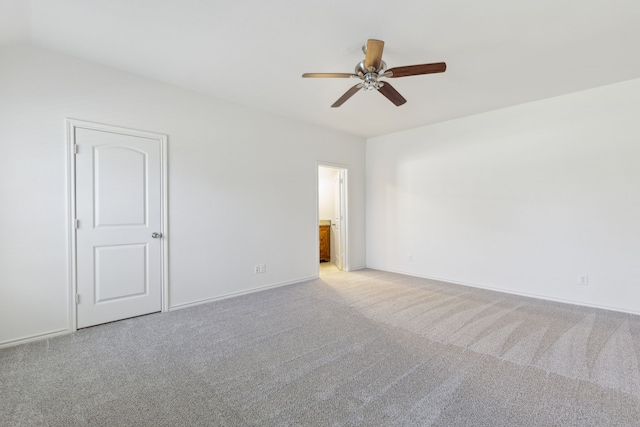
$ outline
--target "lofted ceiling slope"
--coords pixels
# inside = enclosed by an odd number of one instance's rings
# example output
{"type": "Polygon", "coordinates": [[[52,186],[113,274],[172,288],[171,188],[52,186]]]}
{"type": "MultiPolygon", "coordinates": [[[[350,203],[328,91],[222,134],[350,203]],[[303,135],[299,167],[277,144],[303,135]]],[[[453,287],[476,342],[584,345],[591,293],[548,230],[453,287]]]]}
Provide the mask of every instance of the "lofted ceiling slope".
{"type": "Polygon", "coordinates": [[[640,3],[636,0],[542,0],[523,2],[508,0],[397,0],[389,3],[376,0],[329,0],[314,2],[303,0],[240,1],[201,0],[0,0],[0,45],[28,43],[266,111],[363,137],[372,137],[640,77],[640,57],[637,53],[637,43],[640,38],[640,3]],[[301,79],[303,72],[351,72],[363,56],[361,47],[369,37],[386,41],[383,58],[389,67],[446,61],[447,73],[393,79],[393,86],[409,101],[399,108],[374,91],[358,93],[337,110],[329,106],[357,81],[346,79],[301,79]]]}

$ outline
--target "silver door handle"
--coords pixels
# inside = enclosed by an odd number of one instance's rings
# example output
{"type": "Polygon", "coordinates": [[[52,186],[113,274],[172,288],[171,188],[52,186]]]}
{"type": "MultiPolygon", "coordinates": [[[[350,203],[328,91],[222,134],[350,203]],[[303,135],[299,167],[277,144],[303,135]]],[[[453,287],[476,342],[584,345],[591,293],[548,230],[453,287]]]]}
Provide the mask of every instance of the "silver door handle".
{"type": "Polygon", "coordinates": [[[152,238],[160,238],[162,237],[162,233],[155,232],[151,234],[152,238]]]}

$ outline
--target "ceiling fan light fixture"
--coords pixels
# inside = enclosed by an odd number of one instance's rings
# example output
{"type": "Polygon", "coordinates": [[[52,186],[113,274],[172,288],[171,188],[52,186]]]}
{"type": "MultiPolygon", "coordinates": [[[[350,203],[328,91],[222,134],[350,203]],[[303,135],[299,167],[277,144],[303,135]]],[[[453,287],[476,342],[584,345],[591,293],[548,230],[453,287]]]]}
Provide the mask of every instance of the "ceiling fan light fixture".
{"type": "Polygon", "coordinates": [[[364,77],[363,88],[366,90],[378,90],[381,86],[381,82],[378,81],[378,75],[374,73],[367,73],[364,77]]]}

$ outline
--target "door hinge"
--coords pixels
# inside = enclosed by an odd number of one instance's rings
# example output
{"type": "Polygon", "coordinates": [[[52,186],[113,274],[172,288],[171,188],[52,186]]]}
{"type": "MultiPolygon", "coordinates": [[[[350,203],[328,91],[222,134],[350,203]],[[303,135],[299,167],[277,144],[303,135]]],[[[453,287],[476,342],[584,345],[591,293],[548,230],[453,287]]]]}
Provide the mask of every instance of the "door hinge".
{"type": "Polygon", "coordinates": [[[75,219],[74,221],[74,225],[75,229],[79,229],[79,227],[80,223],[78,219],[75,219]]]}
{"type": "Polygon", "coordinates": [[[79,304],[80,302],[80,295],[78,294],[76,294],[76,304],[79,304]]]}
{"type": "Polygon", "coordinates": [[[74,144],[74,154],[78,154],[79,150],[79,148],[78,144],[74,144]]]}

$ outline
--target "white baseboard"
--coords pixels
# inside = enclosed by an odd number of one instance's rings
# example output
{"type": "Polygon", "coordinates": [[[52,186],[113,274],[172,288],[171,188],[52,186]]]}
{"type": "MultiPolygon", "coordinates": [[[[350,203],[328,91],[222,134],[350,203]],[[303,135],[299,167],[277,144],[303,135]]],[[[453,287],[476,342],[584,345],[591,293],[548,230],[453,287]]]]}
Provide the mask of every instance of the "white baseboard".
{"type": "Polygon", "coordinates": [[[443,282],[458,285],[494,291],[509,294],[533,298],[541,300],[556,302],[600,309],[638,315],[640,315],[639,311],[630,310],[621,308],[566,299],[544,295],[518,291],[466,282],[457,281],[444,278],[430,276],[374,266],[368,266],[365,268],[393,273],[443,282]]]}
{"type": "Polygon", "coordinates": [[[318,278],[317,276],[310,276],[310,277],[269,285],[264,286],[243,291],[235,292],[214,297],[174,305],[169,307],[169,311],[191,307],[212,302],[244,295],[258,292],[266,290],[300,283],[311,280],[314,280],[318,278]]]}
{"type": "Polygon", "coordinates": [[[2,348],[11,347],[35,341],[38,341],[51,338],[58,336],[67,334],[73,332],[69,329],[61,329],[59,330],[51,331],[40,334],[32,335],[11,340],[2,342],[0,342],[0,349],[2,348]]]}

